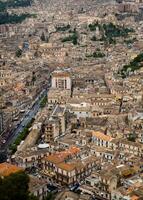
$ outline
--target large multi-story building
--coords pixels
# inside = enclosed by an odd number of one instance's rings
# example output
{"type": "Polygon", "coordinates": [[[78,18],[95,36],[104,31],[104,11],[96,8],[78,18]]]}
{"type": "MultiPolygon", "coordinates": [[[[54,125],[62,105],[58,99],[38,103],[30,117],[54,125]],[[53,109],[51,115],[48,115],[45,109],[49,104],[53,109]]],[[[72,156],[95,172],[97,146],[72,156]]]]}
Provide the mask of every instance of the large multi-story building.
{"type": "Polygon", "coordinates": [[[69,73],[64,71],[55,71],[54,73],[53,71],[52,78],[52,88],[55,89],[71,90],[72,82],[71,83],[71,78],[69,73]]]}
{"type": "Polygon", "coordinates": [[[55,104],[57,103],[62,104],[66,103],[69,98],[71,97],[72,81],[70,75],[70,73],[66,71],[61,70],[57,70],[52,73],[52,84],[51,88],[48,93],[48,103],[51,104],[55,104]]]}
{"type": "Polygon", "coordinates": [[[50,142],[54,140],[56,138],[65,133],[66,129],[66,108],[64,107],[60,107],[62,106],[57,105],[54,110],[50,118],[45,124],[45,130],[44,132],[45,136],[45,140],[46,142],[50,142]]]}

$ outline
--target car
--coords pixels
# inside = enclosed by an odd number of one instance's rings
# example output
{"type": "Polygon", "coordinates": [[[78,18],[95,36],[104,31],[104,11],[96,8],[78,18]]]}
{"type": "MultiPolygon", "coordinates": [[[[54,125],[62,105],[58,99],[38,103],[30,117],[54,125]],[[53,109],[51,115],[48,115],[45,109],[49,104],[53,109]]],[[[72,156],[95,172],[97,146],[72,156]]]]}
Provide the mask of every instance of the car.
{"type": "Polygon", "coordinates": [[[58,192],[62,192],[62,189],[60,188],[59,187],[58,192]]]}
{"type": "Polygon", "coordinates": [[[24,117],[22,117],[20,121],[21,123],[23,121],[24,117]]]}
{"type": "Polygon", "coordinates": [[[2,143],[5,144],[6,142],[5,138],[3,141],[2,139],[2,143]]]}
{"type": "Polygon", "coordinates": [[[78,189],[80,185],[78,184],[80,183],[77,183],[71,186],[69,186],[70,191],[74,191],[78,189]]]}
{"type": "Polygon", "coordinates": [[[86,182],[82,180],[80,183],[80,184],[84,184],[86,182]]]}
{"type": "Polygon", "coordinates": [[[28,117],[29,116],[29,112],[28,110],[25,116],[28,117]]]}
{"type": "Polygon", "coordinates": [[[14,129],[17,129],[19,125],[20,124],[16,124],[14,129]]]}
{"type": "Polygon", "coordinates": [[[52,194],[58,193],[58,187],[55,186],[51,184],[48,184],[47,187],[48,192],[54,193],[52,194]]]}
{"type": "Polygon", "coordinates": [[[17,126],[19,126],[21,122],[19,121],[18,120],[17,126]]]}

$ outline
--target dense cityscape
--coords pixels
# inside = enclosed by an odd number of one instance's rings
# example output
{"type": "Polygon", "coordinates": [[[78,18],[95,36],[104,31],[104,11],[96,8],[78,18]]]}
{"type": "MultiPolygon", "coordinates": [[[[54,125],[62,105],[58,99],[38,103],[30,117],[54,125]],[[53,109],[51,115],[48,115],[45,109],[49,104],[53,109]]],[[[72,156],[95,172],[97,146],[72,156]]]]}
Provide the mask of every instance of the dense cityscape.
{"type": "Polygon", "coordinates": [[[143,200],[143,0],[13,0],[0,0],[0,200],[143,200]]]}

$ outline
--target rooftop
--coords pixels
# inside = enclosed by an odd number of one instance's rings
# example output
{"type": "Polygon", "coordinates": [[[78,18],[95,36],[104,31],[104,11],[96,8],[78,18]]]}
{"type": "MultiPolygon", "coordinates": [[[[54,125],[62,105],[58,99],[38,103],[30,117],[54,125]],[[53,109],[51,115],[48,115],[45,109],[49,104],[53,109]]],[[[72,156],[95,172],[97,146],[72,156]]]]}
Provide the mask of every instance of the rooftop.
{"type": "Polygon", "coordinates": [[[5,176],[9,176],[10,174],[15,173],[21,171],[23,171],[23,169],[14,165],[7,163],[3,163],[1,164],[0,165],[0,176],[5,177],[5,176]]]}
{"type": "Polygon", "coordinates": [[[101,132],[97,132],[93,131],[92,134],[92,136],[96,136],[95,137],[108,142],[112,140],[112,137],[108,135],[105,135],[105,134],[101,132]]]}
{"type": "Polygon", "coordinates": [[[69,156],[75,155],[75,154],[79,153],[80,149],[74,146],[69,149],[61,152],[59,152],[55,153],[46,157],[44,160],[57,164],[62,162],[69,156]]]}

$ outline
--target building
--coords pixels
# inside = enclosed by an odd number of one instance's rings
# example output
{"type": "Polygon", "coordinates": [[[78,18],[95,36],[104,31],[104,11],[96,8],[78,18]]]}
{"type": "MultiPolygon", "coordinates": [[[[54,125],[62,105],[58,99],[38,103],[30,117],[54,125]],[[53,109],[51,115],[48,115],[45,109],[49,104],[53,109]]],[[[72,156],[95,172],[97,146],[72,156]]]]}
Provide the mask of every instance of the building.
{"type": "Polygon", "coordinates": [[[72,84],[71,78],[69,73],[64,71],[54,71],[52,74],[52,88],[55,89],[71,90],[72,84]]]}
{"type": "Polygon", "coordinates": [[[45,123],[44,128],[44,130],[45,142],[49,143],[53,141],[54,141],[55,138],[59,137],[60,133],[60,123],[59,119],[56,119],[52,120],[54,119],[50,119],[45,123]]]}
{"type": "Polygon", "coordinates": [[[65,162],[57,164],[55,168],[56,178],[58,182],[64,185],[67,185],[74,184],[81,181],[82,179],[83,181],[85,177],[89,176],[94,169],[96,165],[96,158],[92,156],[88,156],[90,157],[85,157],[85,158],[81,160],[79,159],[72,161],[74,162],[64,163],[65,162]]]}
{"type": "Polygon", "coordinates": [[[40,123],[35,124],[37,123],[35,123],[32,128],[32,129],[29,134],[24,141],[18,148],[18,151],[24,151],[28,148],[29,148],[33,147],[36,143],[41,133],[41,128],[42,124],[40,123]]]}
{"type": "Polygon", "coordinates": [[[66,104],[66,102],[70,99],[71,95],[71,90],[54,89],[51,88],[48,93],[48,102],[49,106],[51,106],[57,104],[62,104],[62,105],[66,104]]]}
{"type": "Polygon", "coordinates": [[[49,105],[58,104],[56,103],[61,104],[65,104],[71,96],[72,85],[71,76],[70,78],[70,73],[66,71],[62,71],[58,70],[59,71],[54,71],[52,74],[52,81],[51,88],[48,92],[48,101],[49,105]]]}
{"type": "Polygon", "coordinates": [[[53,113],[52,113],[50,118],[45,122],[44,126],[44,130],[45,142],[49,142],[47,143],[54,141],[54,139],[55,139],[61,135],[65,133],[66,129],[66,107],[64,107],[57,105],[53,111],[53,113]]]}
{"type": "Polygon", "coordinates": [[[37,178],[32,176],[30,176],[29,188],[30,194],[31,192],[34,196],[38,197],[39,200],[43,200],[47,195],[47,181],[46,181],[42,179],[37,178]]]}
{"type": "Polygon", "coordinates": [[[92,135],[92,139],[93,143],[94,143],[98,146],[105,147],[107,148],[110,147],[112,139],[114,138],[110,137],[112,136],[106,135],[105,134],[101,132],[93,131],[92,135]]]}
{"type": "Polygon", "coordinates": [[[41,149],[39,148],[34,147],[30,149],[25,151],[20,152],[16,152],[16,154],[11,158],[11,162],[14,163],[15,163],[20,167],[24,168],[24,169],[33,167],[37,167],[40,166],[41,161],[42,157],[43,159],[44,157],[49,155],[50,149],[48,148],[43,148],[41,149]]]}
{"type": "MultiPolygon", "coordinates": [[[[35,196],[38,197],[39,200],[41,200],[45,197],[47,196],[47,182],[44,180],[31,176],[29,176],[30,180],[29,178],[29,192],[35,196]]],[[[3,163],[1,164],[0,165],[0,177],[3,178],[15,173],[19,172],[24,171],[23,168],[19,167],[18,166],[7,163],[3,163]]]]}
{"type": "Polygon", "coordinates": [[[10,175],[17,172],[23,171],[24,170],[20,167],[16,167],[18,166],[7,163],[1,163],[0,166],[0,177],[2,178],[10,175]]]}

